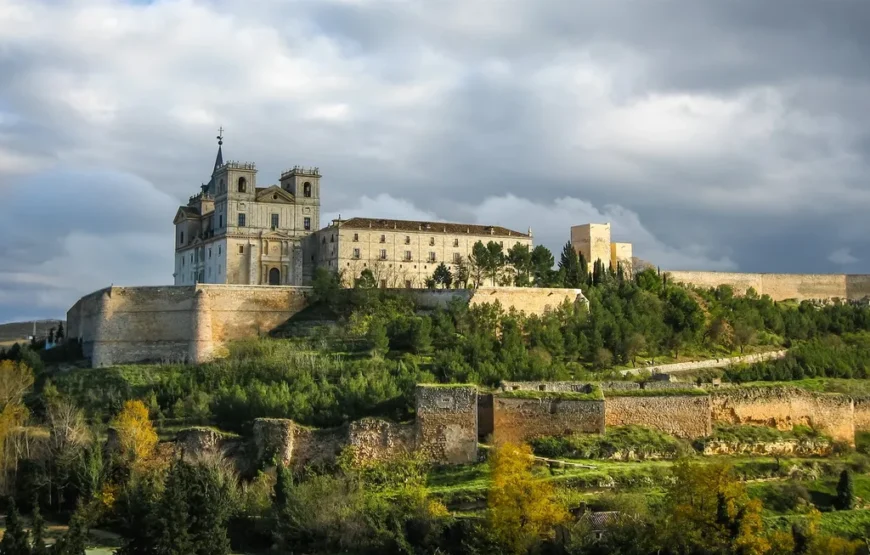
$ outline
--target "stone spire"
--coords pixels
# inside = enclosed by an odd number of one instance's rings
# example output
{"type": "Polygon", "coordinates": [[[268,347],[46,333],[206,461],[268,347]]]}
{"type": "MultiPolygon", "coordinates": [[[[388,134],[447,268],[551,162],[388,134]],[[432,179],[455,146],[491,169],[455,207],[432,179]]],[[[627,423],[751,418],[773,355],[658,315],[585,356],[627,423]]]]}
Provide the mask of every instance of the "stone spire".
{"type": "Polygon", "coordinates": [[[219,148],[216,157],[213,173],[216,172],[219,167],[223,165],[222,147],[223,141],[223,129],[221,126],[219,129],[219,135],[217,136],[219,148]]]}

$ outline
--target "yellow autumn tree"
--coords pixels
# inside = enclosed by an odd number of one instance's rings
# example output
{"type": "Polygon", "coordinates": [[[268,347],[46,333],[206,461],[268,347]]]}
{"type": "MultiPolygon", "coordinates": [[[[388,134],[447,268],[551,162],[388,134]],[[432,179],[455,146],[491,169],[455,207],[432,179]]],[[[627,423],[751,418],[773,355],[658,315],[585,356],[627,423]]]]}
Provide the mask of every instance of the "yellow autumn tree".
{"type": "Polygon", "coordinates": [[[743,485],[737,479],[729,465],[723,463],[705,464],[692,464],[684,460],[675,464],[673,469],[674,479],[667,492],[668,515],[666,530],[668,543],[682,551],[722,550],[747,555],[766,555],[772,546],[765,536],[762,518],[762,502],[750,499],[743,485]]]}
{"type": "Polygon", "coordinates": [[[567,510],[558,502],[553,488],[550,483],[535,478],[532,473],[533,459],[530,446],[505,443],[493,451],[490,456],[490,463],[492,482],[488,497],[488,525],[495,539],[502,544],[507,552],[516,553],[525,553],[536,543],[543,539],[553,537],[556,526],[564,522],[568,517],[567,510]]]}
{"type": "Polygon", "coordinates": [[[18,457],[15,445],[8,442],[12,432],[24,424],[29,416],[29,412],[23,402],[24,396],[34,383],[33,371],[24,363],[2,360],[0,364],[0,451],[2,471],[0,475],[0,488],[6,493],[5,471],[18,457]]]}
{"type": "Polygon", "coordinates": [[[148,410],[142,401],[138,400],[126,401],[120,412],[111,423],[117,434],[121,455],[134,465],[150,458],[158,441],[158,437],[150,421],[148,410]]]}

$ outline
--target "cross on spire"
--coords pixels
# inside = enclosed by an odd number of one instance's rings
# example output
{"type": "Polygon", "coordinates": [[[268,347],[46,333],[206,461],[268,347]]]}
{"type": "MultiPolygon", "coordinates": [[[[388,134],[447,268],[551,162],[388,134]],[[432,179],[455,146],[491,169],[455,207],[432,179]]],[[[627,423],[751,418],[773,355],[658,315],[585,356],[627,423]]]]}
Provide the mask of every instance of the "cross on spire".
{"type": "Polygon", "coordinates": [[[222,126],[219,129],[219,134],[217,137],[219,146],[221,146],[222,145],[223,133],[224,130],[222,126]]]}

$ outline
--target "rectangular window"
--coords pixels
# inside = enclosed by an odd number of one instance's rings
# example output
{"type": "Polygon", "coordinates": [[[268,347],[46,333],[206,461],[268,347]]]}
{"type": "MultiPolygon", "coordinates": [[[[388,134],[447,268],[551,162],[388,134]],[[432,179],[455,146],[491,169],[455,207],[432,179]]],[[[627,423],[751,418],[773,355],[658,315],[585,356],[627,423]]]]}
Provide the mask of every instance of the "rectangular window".
{"type": "Polygon", "coordinates": [[[454,247],[458,247],[459,245],[459,241],[458,239],[454,239],[453,244],[454,247]]]}
{"type": "Polygon", "coordinates": [[[246,225],[246,214],[242,213],[238,213],[238,226],[241,227],[245,227],[246,225]]]}
{"type": "Polygon", "coordinates": [[[435,244],[435,238],[433,237],[431,237],[429,243],[430,246],[434,246],[435,244]]]}
{"type": "Polygon", "coordinates": [[[271,227],[276,230],[279,226],[279,214],[277,214],[273,213],[272,215],[271,213],[271,227]]]}
{"type": "Polygon", "coordinates": [[[305,217],[304,220],[304,230],[311,230],[311,218],[309,217],[305,217]]]}
{"type": "Polygon", "coordinates": [[[223,228],[223,215],[219,215],[219,229],[223,228]]]}
{"type": "Polygon", "coordinates": [[[409,261],[412,259],[412,252],[410,251],[405,251],[405,253],[404,260],[409,261]]]}
{"type": "Polygon", "coordinates": [[[181,267],[183,268],[185,265],[185,259],[183,256],[181,259],[181,267]]]}
{"type": "Polygon", "coordinates": [[[380,243],[385,243],[386,241],[385,235],[381,235],[380,238],[380,243]]]}
{"type": "Polygon", "coordinates": [[[183,245],[184,241],[184,232],[182,231],[181,233],[180,231],[179,244],[183,245]]]}
{"type": "Polygon", "coordinates": [[[217,272],[219,276],[220,275],[222,271],[222,267],[223,266],[219,265],[218,266],[217,272]]]}
{"type": "Polygon", "coordinates": [[[359,237],[358,233],[354,233],[353,236],[353,241],[358,243],[359,237]]]}
{"type": "Polygon", "coordinates": [[[245,253],[244,252],[244,245],[239,245],[239,250],[237,251],[241,254],[245,253]]]}
{"type": "Polygon", "coordinates": [[[453,263],[455,264],[459,264],[461,261],[461,254],[457,252],[454,252],[453,255],[453,263]]]}
{"type": "Polygon", "coordinates": [[[407,288],[411,288],[412,286],[412,282],[410,280],[406,280],[405,283],[405,287],[407,288]]]}
{"type": "Polygon", "coordinates": [[[410,244],[411,240],[410,241],[410,236],[405,236],[405,245],[410,244]]]}
{"type": "Polygon", "coordinates": [[[358,248],[354,248],[353,251],[353,258],[358,259],[360,258],[360,249],[358,248]]]}
{"type": "Polygon", "coordinates": [[[387,252],[386,249],[381,249],[380,252],[380,259],[385,260],[386,260],[387,256],[387,252]]]}
{"type": "Polygon", "coordinates": [[[436,253],[434,252],[429,252],[429,261],[432,262],[436,261],[436,253]]]}
{"type": "Polygon", "coordinates": [[[212,250],[210,247],[208,250],[208,258],[210,259],[212,256],[212,250]]]}
{"type": "Polygon", "coordinates": [[[218,249],[218,256],[220,256],[222,252],[222,248],[219,244],[218,249]]]}

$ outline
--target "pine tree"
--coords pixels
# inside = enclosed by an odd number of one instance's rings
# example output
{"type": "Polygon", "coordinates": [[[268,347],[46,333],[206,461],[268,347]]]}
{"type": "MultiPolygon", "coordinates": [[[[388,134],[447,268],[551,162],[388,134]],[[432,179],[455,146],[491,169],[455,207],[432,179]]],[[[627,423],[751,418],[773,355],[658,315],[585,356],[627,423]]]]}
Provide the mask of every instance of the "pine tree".
{"type": "Polygon", "coordinates": [[[841,510],[849,510],[853,508],[855,503],[854,483],[852,474],[849,469],[845,469],[841,472],[839,481],[836,489],[837,495],[837,508],[841,510]]]}
{"type": "Polygon", "coordinates": [[[87,546],[87,533],[88,529],[86,511],[86,506],[80,503],[70,520],[68,530],[56,543],[51,551],[52,555],[85,555],[85,551],[87,546]]]}
{"type": "Polygon", "coordinates": [[[7,506],[6,529],[0,544],[0,555],[30,555],[31,553],[28,533],[25,529],[14,501],[10,496],[7,506]]]}
{"type": "Polygon", "coordinates": [[[560,255],[559,270],[563,275],[565,287],[574,288],[578,288],[582,286],[583,282],[581,274],[581,267],[577,252],[569,241],[564,246],[560,255]]]}
{"type": "Polygon", "coordinates": [[[62,342],[65,337],[65,333],[64,329],[63,322],[60,322],[55,336],[57,342],[62,342]]]}
{"type": "Polygon", "coordinates": [[[45,522],[40,513],[38,501],[34,499],[31,531],[32,539],[32,555],[48,555],[49,551],[45,543],[45,522]]]}
{"type": "Polygon", "coordinates": [[[177,460],[171,468],[167,477],[165,489],[161,501],[155,505],[156,512],[153,516],[156,524],[153,553],[160,555],[188,555],[194,552],[189,534],[189,515],[191,508],[188,502],[186,489],[188,481],[193,476],[188,476],[187,464],[177,460]]]}

